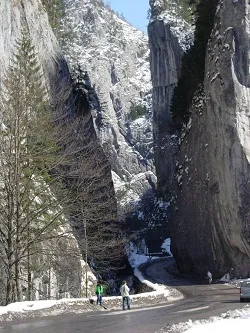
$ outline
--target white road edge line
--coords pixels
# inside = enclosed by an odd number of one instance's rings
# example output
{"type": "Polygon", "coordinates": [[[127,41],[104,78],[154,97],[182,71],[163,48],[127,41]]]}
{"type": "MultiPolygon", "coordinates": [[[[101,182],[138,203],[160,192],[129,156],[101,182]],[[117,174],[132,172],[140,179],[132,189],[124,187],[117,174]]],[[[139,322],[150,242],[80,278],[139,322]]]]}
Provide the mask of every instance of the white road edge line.
{"type": "Polygon", "coordinates": [[[176,313],[181,313],[190,312],[197,311],[209,308],[209,306],[203,306],[205,307],[200,307],[184,310],[176,311],[176,313]]]}
{"type": "MultiPolygon", "coordinates": [[[[98,316],[116,315],[123,314],[127,314],[137,312],[151,310],[162,308],[169,307],[174,305],[176,304],[169,304],[165,305],[161,305],[152,307],[140,308],[133,308],[130,310],[126,310],[116,311],[105,313],[98,313],[98,316]]],[[[88,317],[92,316],[96,316],[94,315],[89,315],[88,317]]]]}

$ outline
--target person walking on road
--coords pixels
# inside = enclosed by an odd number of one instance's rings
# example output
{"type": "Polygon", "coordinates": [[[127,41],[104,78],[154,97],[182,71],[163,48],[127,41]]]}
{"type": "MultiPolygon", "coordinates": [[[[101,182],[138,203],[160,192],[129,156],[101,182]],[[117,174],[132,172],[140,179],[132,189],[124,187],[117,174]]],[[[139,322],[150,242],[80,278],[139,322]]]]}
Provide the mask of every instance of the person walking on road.
{"type": "Polygon", "coordinates": [[[100,280],[99,282],[98,280],[97,284],[96,289],[97,303],[96,301],[97,306],[99,302],[100,306],[102,306],[102,301],[103,287],[100,280]]]}
{"type": "Polygon", "coordinates": [[[210,286],[212,283],[212,274],[209,270],[207,273],[208,282],[210,286]]]}
{"type": "Polygon", "coordinates": [[[121,284],[120,290],[122,298],[122,309],[125,310],[125,303],[126,303],[128,311],[129,309],[130,311],[130,301],[129,292],[130,290],[128,286],[127,285],[126,281],[124,281],[126,280],[122,281],[122,286],[121,284]]]}

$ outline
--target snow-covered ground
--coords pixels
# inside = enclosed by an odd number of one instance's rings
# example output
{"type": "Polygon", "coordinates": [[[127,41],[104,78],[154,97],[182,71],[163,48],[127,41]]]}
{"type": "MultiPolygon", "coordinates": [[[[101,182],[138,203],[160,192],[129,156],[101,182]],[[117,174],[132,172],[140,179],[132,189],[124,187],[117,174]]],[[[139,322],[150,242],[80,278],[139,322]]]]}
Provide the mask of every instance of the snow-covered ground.
{"type": "Polygon", "coordinates": [[[163,328],[155,333],[199,333],[219,333],[224,332],[228,333],[243,332],[249,332],[250,328],[250,309],[248,304],[244,309],[239,310],[229,311],[221,315],[216,317],[212,317],[207,320],[194,321],[190,320],[187,322],[174,325],[170,328],[169,327],[163,328]]]}

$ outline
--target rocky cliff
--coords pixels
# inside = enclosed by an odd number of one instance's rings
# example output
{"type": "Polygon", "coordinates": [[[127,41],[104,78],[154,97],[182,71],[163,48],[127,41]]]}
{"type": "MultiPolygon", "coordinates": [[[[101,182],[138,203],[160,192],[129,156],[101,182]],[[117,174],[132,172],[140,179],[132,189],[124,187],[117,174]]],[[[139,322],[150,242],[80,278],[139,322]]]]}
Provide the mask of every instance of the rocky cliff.
{"type": "Polygon", "coordinates": [[[114,183],[117,197],[121,207],[139,200],[143,193],[154,184],[156,180],[153,163],[153,142],[151,121],[152,117],[151,106],[151,84],[148,58],[149,54],[147,37],[142,33],[117,16],[108,6],[104,6],[103,1],[99,0],[94,1],[86,0],[64,0],[65,10],[65,15],[63,19],[61,44],[72,71],[78,66],[87,73],[97,98],[92,99],[92,114],[94,118],[96,132],[108,157],[111,164],[114,183]]]}
{"type": "Polygon", "coordinates": [[[180,73],[182,54],[190,46],[192,39],[192,29],[184,20],[180,19],[175,11],[166,10],[165,1],[158,1],[150,0],[151,12],[151,19],[148,28],[150,55],[150,61],[153,91],[153,125],[154,141],[155,163],[157,178],[157,186],[159,194],[166,200],[170,200],[173,193],[173,181],[178,148],[178,136],[173,124],[170,112],[171,102],[174,89],[176,87],[180,73]]]}
{"type": "Polygon", "coordinates": [[[205,75],[203,92],[196,93],[191,110],[190,128],[188,132],[183,132],[180,148],[180,158],[177,175],[177,202],[173,207],[172,220],[172,250],[181,271],[204,274],[207,269],[220,276],[228,272],[230,268],[234,268],[238,276],[246,277],[250,275],[250,208],[249,204],[250,180],[250,79],[249,67],[250,6],[248,1],[220,1],[216,13],[214,28],[207,46],[205,75]]]}

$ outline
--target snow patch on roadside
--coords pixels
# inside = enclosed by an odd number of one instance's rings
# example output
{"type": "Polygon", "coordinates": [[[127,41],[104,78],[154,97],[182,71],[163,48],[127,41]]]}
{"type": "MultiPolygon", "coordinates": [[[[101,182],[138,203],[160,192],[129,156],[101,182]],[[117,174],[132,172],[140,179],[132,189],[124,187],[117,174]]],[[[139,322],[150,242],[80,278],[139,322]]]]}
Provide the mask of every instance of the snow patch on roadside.
{"type": "MultiPolygon", "coordinates": [[[[171,295],[170,294],[169,290],[166,286],[153,283],[145,279],[144,278],[142,274],[137,267],[136,269],[135,267],[134,274],[141,282],[154,290],[153,292],[149,292],[141,294],[137,294],[141,297],[153,296],[157,296],[160,294],[167,296],[171,295]]],[[[131,297],[138,296],[136,295],[132,295],[131,297]]]]}
{"type": "Polygon", "coordinates": [[[139,267],[142,264],[148,262],[148,261],[154,259],[158,259],[158,257],[153,257],[150,259],[149,260],[149,256],[148,256],[143,253],[138,253],[136,247],[133,243],[130,243],[127,253],[128,253],[128,259],[131,266],[133,268],[139,267]]]}
{"type": "Polygon", "coordinates": [[[12,303],[6,306],[1,306],[0,309],[0,315],[6,314],[12,312],[24,312],[40,310],[52,307],[56,305],[71,304],[81,302],[89,302],[89,299],[85,298],[86,299],[80,298],[74,298],[69,299],[51,300],[26,301],[12,303]]]}
{"type": "Polygon", "coordinates": [[[222,314],[219,316],[210,317],[209,319],[192,321],[191,318],[189,321],[171,325],[170,327],[169,325],[159,330],[154,333],[212,333],[210,332],[217,333],[225,332],[230,333],[235,333],[236,331],[245,332],[249,332],[250,318],[250,309],[248,305],[245,308],[241,309],[232,310],[222,314]]]}

